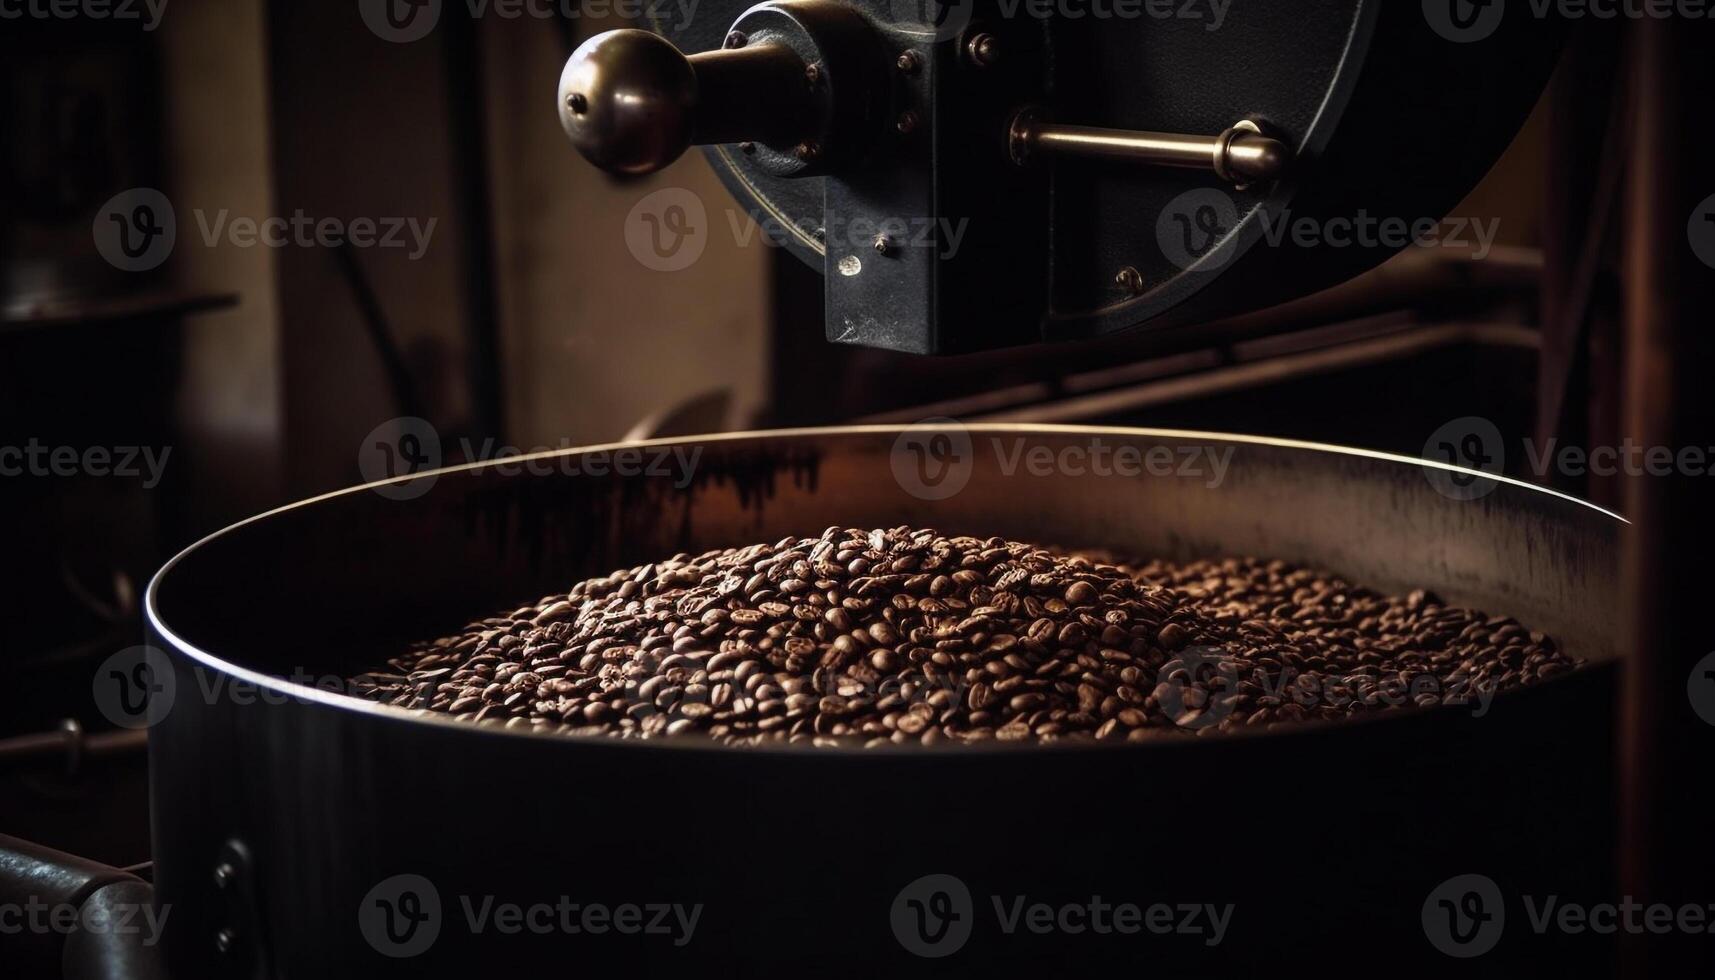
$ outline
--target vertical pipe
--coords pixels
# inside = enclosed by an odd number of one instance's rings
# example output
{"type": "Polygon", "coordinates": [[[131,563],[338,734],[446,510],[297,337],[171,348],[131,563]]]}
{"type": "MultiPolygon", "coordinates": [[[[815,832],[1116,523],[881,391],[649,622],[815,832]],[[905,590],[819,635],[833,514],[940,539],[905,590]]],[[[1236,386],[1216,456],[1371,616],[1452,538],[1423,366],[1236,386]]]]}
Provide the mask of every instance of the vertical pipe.
{"type": "MultiPolygon", "coordinates": [[[[1627,472],[1624,511],[1633,522],[1623,556],[1631,641],[1623,672],[1619,757],[1622,777],[1620,878],[1624,893],[1640,902],[1706,906],[1715,900],[1715,847],[1710,843],[1711,760],[1715,758],[1715,727],[1698,717],[1694,697],[1715,698],[1715,681],[1700,677],[1699,661],[1715,650],[1715,615],[1711,614],[1709,562],[1715,553],[1715,480],[1677,465],[1669,475],[1627,472]]],[[[1624,220],[1626,404],[1624,432],[1637,446],[1705,449],[1715,445],[1715,386],[1706,375],[1715,363],[1715,335],[1707,320],[1715,304],[1715,270],[1698,259],[1687,236],[1697,204],[1715,190],[1715,160],[1708,128],[1706,98],[1712,79],[1707,29],[1680,18],[1643,18],[1633,23],[1636,126],[1624,220]]],[[[1627,978],[1710,975],[1711,937],[1674,931],[1664,935],[1645,932],[1622,938],[1627,978]]]]}

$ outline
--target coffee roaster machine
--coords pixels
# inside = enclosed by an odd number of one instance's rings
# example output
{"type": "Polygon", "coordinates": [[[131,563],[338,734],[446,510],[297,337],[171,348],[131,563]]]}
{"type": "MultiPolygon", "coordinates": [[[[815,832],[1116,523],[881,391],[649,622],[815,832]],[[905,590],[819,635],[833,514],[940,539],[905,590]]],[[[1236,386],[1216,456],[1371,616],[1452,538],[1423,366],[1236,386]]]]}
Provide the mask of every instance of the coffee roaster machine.
{"type": "MultiPolygon", "coordinates": [[[[1709,735],[1686,722],[1684,667],[1701,634],[1694,585],[1711,520],[1680,480],[1640,484],[1626,500],[1633,521],[1538,487],[1419,460],[1282,440],[1132,429],[966,425],[943,434],[968,440],[952,495],[913,484],[899,426],[778,431],[662,442],[701,456],[693,477],[545,475],[479,464],[337,493],[259,517],[204,540],[163,568],[147,595],[148,626],[175,702],[149,730],[157,902],[174,910],[161,961],[128,949],[98,956],[104,976],[282,977],[601,969],[759,974],[1004,976],[1103,969],[1207,976],[1260,970],[1494,976],[1534,973],[1653,975],[1693,937],[1545,938],[1525,924],[1521,893],[1595,904],[1626,892],[1680,899],[1711,881],[1689,778],[1709,735]],[[348,675],[408,641],[604,570],[669,554],[848,525],[907,524],[1176,557],[1246,553],[1290,557],[1387,589],[1430,588],[1450,602],[1507,613],[1556,636],[1590,668],[1499,699],[1485,717],[1446,708],[1264,733],[1134,744],[859,751],[727,750],[699,744],[611,742],[467,726],[367,703],[284,678],[348,675]],[[997,439],[1056,452],[1096,436],[1143,451],[1206,445],[1233,452],[1229,479],[1096,480],[1063,474],[1022,485],[984,446],[997,439]],[[642,933],[541,934],[473,925],[472,910],[569,902],[699,907],[702,925],[684,946],[642,933]],[[1225,937],[1004,928],[1004,910],[1026,903],[1232,906],[1225,937]],[[1436,885],[1463,874],[1484,874],[1510,896],[1506,935],[1481,958],[1449,960],[1427,940],[1436,885]],[[1438,491],[1438,476],[1494,479],[1481,500],[1438,491]]],[[[1163,351],[1268,328],[1230,317],[1345,280],[1385,257],[1384,249],[1271,243],[1269,218],[1445,214],[1515,134],[1561,53],[1566,24],[1499,7],[1334,0],[1234,4],[1219,31],[1198,20],[1038,18],[989,6],[786,0],[751,7],[708,0],[688,27],[599,35],[576,51],[555,94],[563,126],[586,158],[617,173],[649,173],[699,144],[741,204],[804,231],[789,247],[825,275],[827,340],[930,355],[1139,331],[1163,351]],[[890,220],[968,218],[956,255],[896,238],[890,220]]],[[[1631,28],[1628,78],[1640,111],[1628,142],[1627,324],[1636,434],[1669,444],[1697,438],[1709,397],[1687,364],[1709,348],[1686,324],[1710,282],[1684,254],[1684,220],[1706,137],[1690,122],[1705,71],[1683,33],[1646,22],[1631,28]]],[[[81,896],[129,878],[70,876],[81,896]]],[[[11,862],[16,878],[53,861],[31,854],[11,862]]]]}

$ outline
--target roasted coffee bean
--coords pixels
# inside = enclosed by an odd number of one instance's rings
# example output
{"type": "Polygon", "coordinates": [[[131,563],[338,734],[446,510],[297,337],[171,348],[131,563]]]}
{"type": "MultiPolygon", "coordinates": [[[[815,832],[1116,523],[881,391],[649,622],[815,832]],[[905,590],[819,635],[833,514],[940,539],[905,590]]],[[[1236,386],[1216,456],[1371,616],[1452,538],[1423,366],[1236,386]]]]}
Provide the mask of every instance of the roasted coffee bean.
{"type": "Polygon", "coordinates": [[[1391,708],[1457,706],[1498,691],[1544,682],[1579,666],[1551,638],[1510,620],[1452,607],[1424,589],[1394,599],[1285,562],[1238,558],[1180,563],[1121,563],[1099,553],[1065,554],[995,538],[948,537],[910,528],[847,530],[835,527],[816,537],[687,556],[591,579],[533,605],[474,622],[458,635],[415,646],[380,670],[353,678],[357,695],[391,705],[449,713],[470,722],[628,738],[698,735],[736,746],[792,741],[817,747],[1079,739],[1129,740],[1293,724],[1391,708]]]}

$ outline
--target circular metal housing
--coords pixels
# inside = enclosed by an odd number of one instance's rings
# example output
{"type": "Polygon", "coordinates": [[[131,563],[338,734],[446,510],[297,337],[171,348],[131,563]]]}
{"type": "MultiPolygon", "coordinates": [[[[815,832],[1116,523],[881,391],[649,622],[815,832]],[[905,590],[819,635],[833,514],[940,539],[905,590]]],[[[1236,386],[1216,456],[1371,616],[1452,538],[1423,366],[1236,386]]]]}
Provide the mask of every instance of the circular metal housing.
{"type": "MultiPolygon", "coordinates": [[[[852,0],[891,42],[932,39],[950,49],[935,65],[950,85],[1019,85],[1055,119],[1066,124],[1150,133],[1227,134],[1236,119],[1253,120],[1295,154],[1286,178],[1235,188],[1207,173],[1139,168],[1115,161],[1055,160],[1047,198],[1014,198],[1023,226],[1041,209],[1051,211],[1051,258],[1046,268],[1008,269],[1005,274],[1039,276],[1052,287],[1040,334],[1044,340],[1075,340],[1145,326],[1163,349],[1209,342],[1204,323],[1303,296],[1350,278],[1400,250],[1399,236],[1368,236],[1354,243],[1333,234],[1306,246],[1282,227],[1327,228],[1330,222],[1388,222],[1404,228],[1446,216],[1510,144],[1554,67],[1565,26],[1555,18],[1507,17],[1483,39],[1445,37],[1420,4],[1345,0],[1279,3],[1133,5],[1100,17],[982,16],[980,8],[943,5],[934,24],[911,2],[852,0]],[[1135,294],[1114,284],[1112,269],[1135,267],[1149,288],[1135,294]],[[980,64],[967,55],[972,45],[1006,55],[980,64]],[[1188,220],[1192,236],[1188,251],[1179,235],[1188,220]]],[[[794,232],[788,246],[809,264],[822,269],[825,246],[809,233],[822,218],[822,180],[785,179],[766,159],[719,146],[705,150],[741,204],[794,232]]],[[[689,23],[660,18],[655,25],[688,52],[718,48],[743,0],[710,0],[689,23]]],[[[1005,124],[994,136],[996,159],[1007,158],[1005,124]]],[[[1240,149],[1267,155],[1268,144],[1246,141],[1240,149]]],[[[1260,158],[1243,164],[1274,173],[1274,163],[1260,158]]],[[[982,180],[963,173],[938,179],[982,180]]]]}

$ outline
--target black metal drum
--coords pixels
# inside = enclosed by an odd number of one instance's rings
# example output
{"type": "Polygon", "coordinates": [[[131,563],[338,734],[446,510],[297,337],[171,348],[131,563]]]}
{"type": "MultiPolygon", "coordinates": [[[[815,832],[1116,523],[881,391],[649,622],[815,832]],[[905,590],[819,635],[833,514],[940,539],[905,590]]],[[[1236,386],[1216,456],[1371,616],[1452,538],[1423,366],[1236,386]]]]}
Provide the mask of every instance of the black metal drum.
{"type": "Polygon", "coordinates": [[[1608,872],[1585,858],[1610,852],[1616,517],[1549,492],[1501,480],[1484,496],[1445,492],[1451,472],[1420,461],[1274,440],[1142,430],[973,426],[932,489],[920,482],[904,430],[876,427],[727,436],[494,462],[333,494],[256,518],[200,542],[162,570],[147,595],[150,633],[170,659],[174,703],[150,732],[157,881],[175,976],[300,977],[633,971],[636,975],[1053,975],[1118,968],[1164,976],[1266,970],[1415,974],[1589,965],[1606,947],[1546,948],[1518,925],[1474,969],[1439,954],[1424,931],[1429,892],[1466,872],[1574,896],[1612,895],[1608,872]],[[1379,589],[1424,588],[1552,633],[1592,668],[1496,700],[1484,715],[1444,708],[1260,734],[1100,746],[881,750],[726,750],[703,743],[623,742],[479,728],[352,699],[309,682],[375,667],[408,642],[566,587],[579,577],[666,555],[850,526],[907,524],[1152,556],[1268,555],[1322,566],[1379,589]],[[1231,451],[1224,472],[1153,476],[1037,475],[1009,466],[1020,450],[1079,451],[1097,444],[1146,452],[1231,451]]]}

